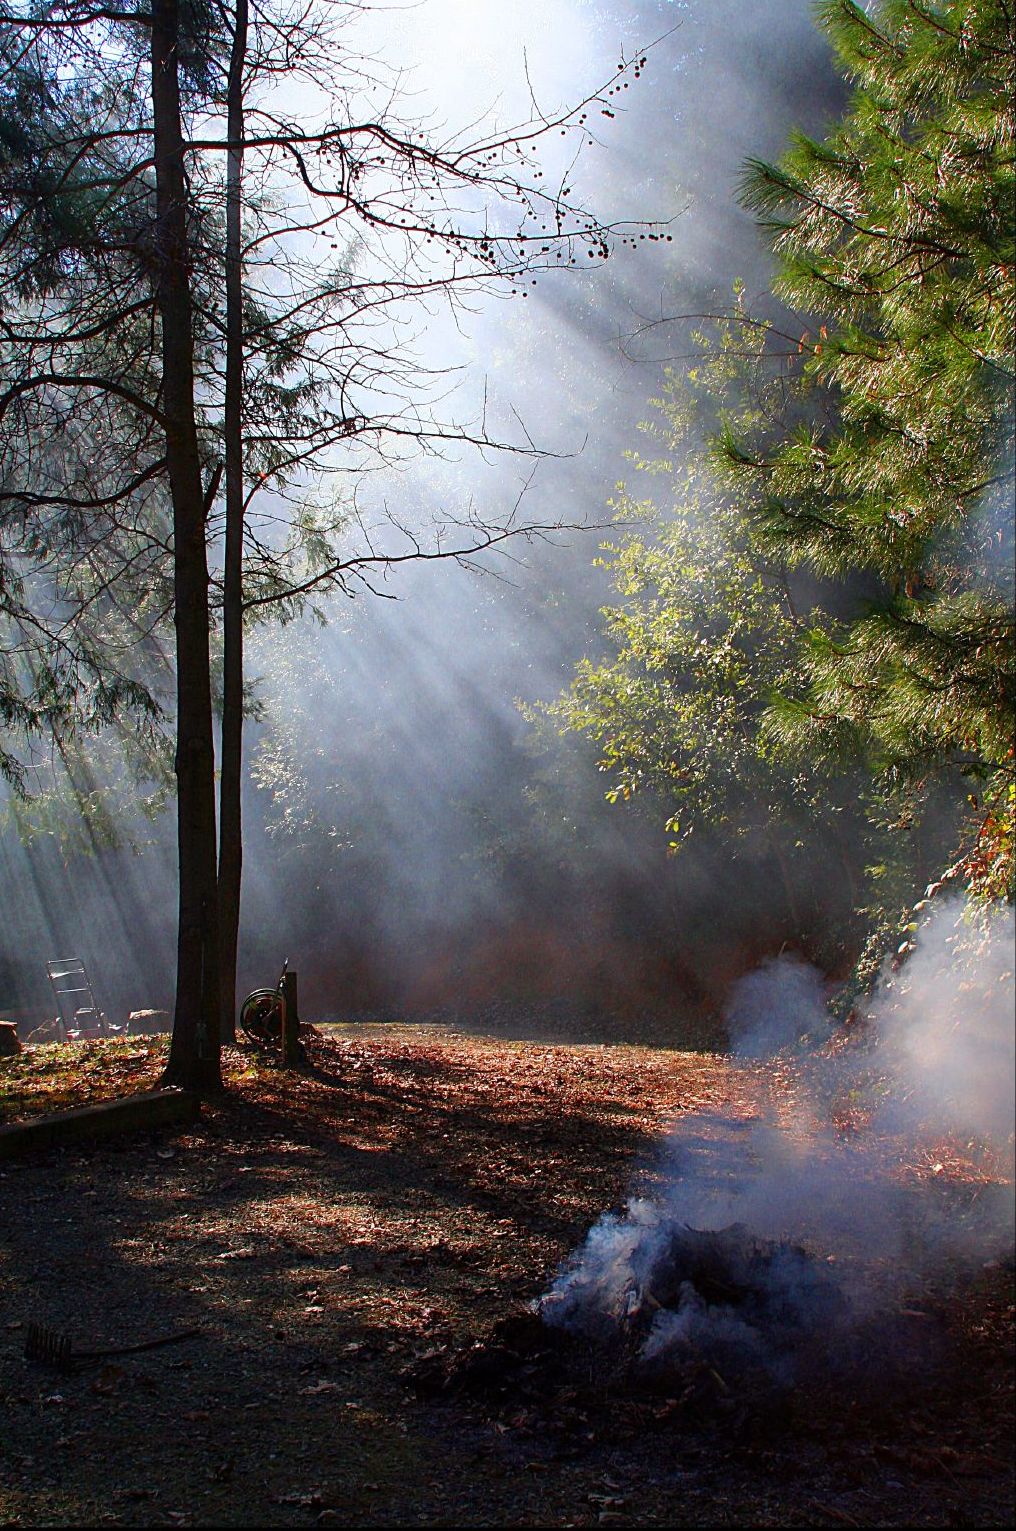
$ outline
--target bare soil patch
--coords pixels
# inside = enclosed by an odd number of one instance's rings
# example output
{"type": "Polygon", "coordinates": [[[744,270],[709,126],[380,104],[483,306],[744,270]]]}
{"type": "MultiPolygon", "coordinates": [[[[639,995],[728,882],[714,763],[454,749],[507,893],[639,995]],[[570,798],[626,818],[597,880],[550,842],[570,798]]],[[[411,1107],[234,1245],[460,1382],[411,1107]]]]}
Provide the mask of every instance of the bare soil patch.
{"type": "MultiPolygon", "coordinates": [[[[792,1074],[721,1057],[635,1047],[551,1046],[398,1025],[338,1029],[311,1042],[311,1070],[289,1075],[241,1048],[227,1053],[228,1089],[195,1127],[49,1154],[3,1167],[0,1519],[7,1524],[463,1526],[708,1525],[1010,1525],[1014,1516],[1009,1446],[1013,1417],[1011,1271],[997,1265],[950,1275],[907,1299],[935,1333],[935,1363],[887,1389],[877,1354],[852,1384],[818,1382],[775,1419],[745,1418],[745,1411],[619,1392],[594,1368],[546,1379],[511,1342],[512,1327],[602,1211],[658,1183],[662,1132],[682,1112],[752,1116],[763,1102],[792,1096],[792,1074]],[[60,1373],[23,1359],[29,1322],[69,1333],[78,1348],[126,1344],[197,1327],[197,1339],[60,1373]],[[509,1387],[444,1386],[473,1348],[496,1354],[509,1387]]],[[[33,1050],[0,1066],[0,1120],[152,1086],[163,1064],[165,1041],[132,1040],[33,1050]]],[[[935,1161],[961,1192],[971,1167],[957,1157],[935,1161]]]]}

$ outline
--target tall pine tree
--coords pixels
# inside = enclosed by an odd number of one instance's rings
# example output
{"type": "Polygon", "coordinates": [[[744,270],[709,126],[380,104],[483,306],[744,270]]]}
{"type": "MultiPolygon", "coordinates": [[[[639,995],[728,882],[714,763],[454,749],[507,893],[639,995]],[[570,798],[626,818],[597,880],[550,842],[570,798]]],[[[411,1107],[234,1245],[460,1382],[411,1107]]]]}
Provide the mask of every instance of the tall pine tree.
{"type": "Polygon", "coordinates": [[[819,13],[854,90],[842,124],[821,144],[798,134],[780,164],[751,163],[744,179],[744,198],[769,228],[779,265],[778,295],[809,316],[800,344],[810,372],[838,401],[831,425],[817,419],[787,433],[774,451],[728,429],[720,447],[735,484],[751,485],[756,537],[771,558],[827,576],[866,581],[871,598],[852,619],[809,638],[807,696],[774,708],[770,730],[784,746],[816,759],[864,750],[881,776],[920,779],[947,768],[962,772],[975,817],[959,868],[982,896],[1011,893],[1013,884],[1013,709],[1016,668],[1013,601],[1014,98],[1016,54],[1013,13],[1001,0],[889,0],[870,14],[850,0],[828,0],[819,13]]]}

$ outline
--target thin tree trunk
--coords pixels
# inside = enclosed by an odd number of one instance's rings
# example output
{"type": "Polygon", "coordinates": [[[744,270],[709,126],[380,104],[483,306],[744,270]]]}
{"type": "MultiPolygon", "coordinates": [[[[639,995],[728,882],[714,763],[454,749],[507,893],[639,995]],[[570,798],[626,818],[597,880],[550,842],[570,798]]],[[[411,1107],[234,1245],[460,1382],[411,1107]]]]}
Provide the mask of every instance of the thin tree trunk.
{"type": "Polygon", "coordinates": [[[248,23],[248,0],[237,0],[227,91],[228,152],[226,190],[226,245],[225,266],[226,312],[225,410],[224,415],[226,506],[223,613],[223,710],[222,714],[218,876],[221,1002],[221,1033],[223,1040],[234,1041],[236,1020],[236,975],[242,867],[242,837],[243,621],[242,582],[244,514],[243,419],[243,343],[241,225],[244,113],[243,78],[246,58],[248,23]]]}
{"type": "Polygon", "coordinates": [[[801,935],[801,919],[792,879],[783,849],[779,842],[778,835],[769,835],[769,843],[779,870],[784,893],[786,910],[795,933],[801,935]]]}
{"type": "Polygon", "coordinates": [[[157,204],[157,296],[162,332],[163,396],[168,470],[173,504],[175,621],[177,652],[177,744],[175,764],[178,790],[179,911],[177,987],[173,1035],[166,1081],[204,1091],[221,1085],[220,1068],[214,762],[209,647],[209,608],[204,499],[194,404],[193,342],[186,190],[178,70],[179,0],[153,0],[151,35],[152,93],[157,204]]]}

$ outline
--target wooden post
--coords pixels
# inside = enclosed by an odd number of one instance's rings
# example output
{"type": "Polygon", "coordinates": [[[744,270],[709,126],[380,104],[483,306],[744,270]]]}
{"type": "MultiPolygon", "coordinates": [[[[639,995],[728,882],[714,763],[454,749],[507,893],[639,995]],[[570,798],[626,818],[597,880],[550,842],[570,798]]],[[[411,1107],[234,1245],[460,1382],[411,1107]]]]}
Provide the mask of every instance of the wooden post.
{"type": "Polygon", "coordinates": [[[302,1050],[299,1040],[298,994],[297,975],[295,971],[288,970],[282,980],[283,1003],[282,1010],[282,1033],[281,1040],[282,1062],[284,1067],[296,1067],[302,1060],[302,1050]]]}

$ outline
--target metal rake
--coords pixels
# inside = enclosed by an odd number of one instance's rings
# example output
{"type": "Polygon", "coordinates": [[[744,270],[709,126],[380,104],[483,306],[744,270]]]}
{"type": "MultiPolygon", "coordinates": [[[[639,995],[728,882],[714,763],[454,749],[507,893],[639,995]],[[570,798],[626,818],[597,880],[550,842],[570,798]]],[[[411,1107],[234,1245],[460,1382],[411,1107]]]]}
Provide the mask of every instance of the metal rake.
{"type": "Polygon", "coordinates": [[[75,1349],[69,1335],[32,1322],[27,1331],[24,1354],[26,1360],[52,1366],[63,1371],[71,1371],[77,1363],[85,1363],[142,1352],[181,1342],[199,1336],[203,1330],[194,1328],[134,1344],[96,1349],[75,1349]]]}

